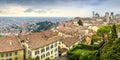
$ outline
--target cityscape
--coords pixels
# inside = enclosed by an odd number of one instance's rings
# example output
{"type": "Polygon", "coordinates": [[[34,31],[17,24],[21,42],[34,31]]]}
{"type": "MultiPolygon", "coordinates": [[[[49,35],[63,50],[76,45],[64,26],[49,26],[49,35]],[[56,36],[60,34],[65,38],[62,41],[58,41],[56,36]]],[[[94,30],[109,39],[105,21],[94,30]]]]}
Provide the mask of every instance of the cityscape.
{"type": "Polygon", "coordinates": [[[119,0],[10,0],[0,0],[0,51],[0,60],[120,60],[120,17],[119,0]]]}

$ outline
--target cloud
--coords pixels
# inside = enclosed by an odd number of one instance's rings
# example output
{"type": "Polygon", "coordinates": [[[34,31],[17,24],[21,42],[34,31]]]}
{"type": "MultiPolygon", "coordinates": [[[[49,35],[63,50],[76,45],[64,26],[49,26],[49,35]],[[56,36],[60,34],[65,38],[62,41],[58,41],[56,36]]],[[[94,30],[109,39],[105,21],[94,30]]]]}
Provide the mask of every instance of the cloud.
{"type": "Polygon", "coordinates": [[[28,8],[23,12],[26,13],[32,13],[30,12],[35,13],[40,13],[38,14],[42,13],[46,13],[53,12],[51,13],[55,12],[51,9],[40,9],[32,8],[28,8]]]}
{"type": "Polygon", "coordinates": [[[70,7],[71,6],[77,7],[76,6],[80,7],[82,5],[95,5],[100,4],[105,1],[107,0],[0,0],[0,4],[3,6],[4,5],[17,5],[24,6],[35,7],[39,8],[37,7],[43,8],[48,7],[46,8],[51,7],[51,8],[54,7],[60,7],[63,6],[61,7],[68,6],[70,7]]]}
{"type": "Polygon", "coordinates": [[[0,13],[11,14],[15,14],[22,13],[26,8],[27,7],[17,6],[5,6],[1,8],[0,9],[0,13]]]}
{"type": "Polygon", "coordinates": [[[36,13],[47,13],[48,11],[49,10],[42,9],[34,11],[36,13]]]}
{"type": "Polygon", "coordinates": [[[32,12],[34,10],[31,8],[26,9],[24,12],[27,13],[32,12]]]}
{"type": "Polygon", "coordinates": [[[45,15],[43,16],[50,15],[50,17],[52,13],[52,16],[55,15],[66,15],[66,16],[70,15],[70,14],[75,16],[77,15],[84,16],[88,14],[89,15],[91,15],[91,13],[93,10],[99,12],[114,11],[112,12],[116,11],[118,12],[120,11],[119,7],[120,5],[119,1],[120,3],[120,0],[0,0],[0,12],[1,16],[3,14],[19,14],[19,12],[22,16],[22,14],[25,15],[34,14],[36,16],[35,14],[38,14],[45,15]],[[78,11],[78,15],[77,13],[78,11]],[[84,13],[81,13],[82,12],[84,13]],[[86,13],[87,12],[89,13],[86,13]]]}
{"type": "Polygon", "coordinates": [[[3,13],[1,10],[0,13],[3,13]]]}

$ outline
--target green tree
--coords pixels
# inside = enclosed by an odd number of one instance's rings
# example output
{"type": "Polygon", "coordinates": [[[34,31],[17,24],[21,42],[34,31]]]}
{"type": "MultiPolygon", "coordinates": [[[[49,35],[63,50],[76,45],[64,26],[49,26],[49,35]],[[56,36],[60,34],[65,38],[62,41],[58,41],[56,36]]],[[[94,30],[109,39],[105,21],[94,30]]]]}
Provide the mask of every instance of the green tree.
{"type": "Polygon", "coordinates": [[[38,56],[34,58],[36,59],[34,60],[39,60],[39,56],[38,56]]]}
{"type": "Polygon", "coordinates": [[[34,58],[28,57],[28,59],[26,60],[34,60],[34,58]]]}
{"type": "Polygon", "coordinates": [[[114,24],[111,29],[112,38],[115,38],[113,39],[117,38],[117,36],[116,25],[114,24]]]}
{"type": "Polygon", "coordinates": [[[46,58],[45,60],[52,60],[50,58],[46,58]]]}
{"type": "Polygon", "coordinates": [[[73,55],[69,56],[68,60],[78,60],[80,55],[75,54],[71,54],[73,55]]]}
{"type": "Polygon", "coordinates": [[[103,48],[101,56],[101,60],[120,60],[120,38],[118,39],[116,39],[113,43],[113,44],[106,43],[108,44],[103,48]]]}
{"type": "Polygon", "coordinates": [[[99,41],[100,39],[101,41],[101,37],[98,35],[96,34],[92,36],[92,40],[95,42],[99,41]]]}
{"type": "Polygon", "coordinates": [[[46,30],[48,30],[59,25],[58,21],[57,23],[56,23],[49,21],[45,21],[43,22],[39,22],[35,24],[29,25],[30,29],[29,27],[28,30],[34,30],[31,32],[40,32],[46,30]],[[32,27],[34,28],[31,28],[32,27]]]}
{"type": "Polygon", "coordinates": [[[94,43],[93,38],[91,41],[91,45],[95,44],[94,43]]]}
{"type": "Polygon", "coordinates": [[[29,57],[27,60],[39,60],[39,56],[38,56],[34,58],[29,57]]]}
{"type": "Polygon", "coordinates": [[[104,36],[105,34],[109,35],[110,34],[111,26],[104,26],[102,27],[97,30],[97,34],[103,38],[103,42],[104,40],[104,36]]]}
{"type": "Polygon", "coordinates": [[[3,37],[3,35],[0,35],[0,37],[3,37]]]}
{"type": "Polygon", "coordinates": [[[95,51],[89,52],[85,54],[82,54],[79,58],[79,60],[98,60],[98,56],[96,55],[98,55],[98,51],[97,50],[95,51]]]}
{"type": "Polygon", "coordinates": [[[83,22],[79,19],[78,24],[82,26],[83,26],[83,22]]]}
{"type": "Polygon", "coordinates": [[[104,27],[100,27],[97,31],[97,34],[100,35],[106,34],[110,34],[110,32],[111,26],[102,26],[104,27]]]}

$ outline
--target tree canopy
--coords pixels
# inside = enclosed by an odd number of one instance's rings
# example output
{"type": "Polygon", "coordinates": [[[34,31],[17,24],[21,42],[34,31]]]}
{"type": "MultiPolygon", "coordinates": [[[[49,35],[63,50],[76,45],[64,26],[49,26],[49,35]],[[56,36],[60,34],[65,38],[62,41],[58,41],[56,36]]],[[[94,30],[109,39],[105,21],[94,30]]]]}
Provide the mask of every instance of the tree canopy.
{"type": "Polygon", "coordinates": [[[120,60],[120,38],[116,39],[113,43],[114,44],[109,44],[109,43],[104,47],[101,55],[102,55],[101,58],[103,60],[120,60]]]}
{"type": "Polygon", "coordinates": [[[96,50],[97,51],[89,52],[87,53],[82,55],[79,59],[80,60],[97,60],[98,51],[96,50]]]}
{"type": "Polygon", "coordinates": [[[110,34],[111,26],[104,26],[102,27],[97,30],[97,34],[100,35],[106,34],[110,34]]]}
{"type": "Polygon", "coordinates": [[[54,23],[50,21],[42,21],[44,22],[39,22],[35,24],[29,25],[30,29],[29,27],[28,30],[32,30],[32,32],[40,32],[46,30],[48,30],[52,28],[57,26],[59,23],[58,22],[54,23]]]}
{"type": "Polygon", "coordinates": [[[39,56],[37,56],[34,58],[29,57],[27,60],[39,60],[39,56]]]}
{"type": "Polygon", "coordinates": [[[92,36],[92,40],[95,42],[99,41],[100,39],[101,41],[101,37],[96,34],[92,36]]]}
{"type": "Polygon", "coordinates": [[[82,26],[83,26],[83,24],[82,20],[79,19],[78,24],[82,26]]]}
{"type": "Polygon", "coordinates": [[[112,38],[117,38],[117,34],[116,25],[114,24],[111,29],[112,38]]]}

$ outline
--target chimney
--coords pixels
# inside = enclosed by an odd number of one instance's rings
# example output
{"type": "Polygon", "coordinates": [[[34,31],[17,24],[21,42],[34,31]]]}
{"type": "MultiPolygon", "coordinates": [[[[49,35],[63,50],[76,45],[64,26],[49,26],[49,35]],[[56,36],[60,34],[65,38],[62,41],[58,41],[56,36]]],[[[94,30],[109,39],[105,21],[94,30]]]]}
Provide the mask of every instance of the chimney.
{"type": "Polygon", "coordinates": [[[10,40],[10,45],[14,45],[13,44],[10,40]]]}

